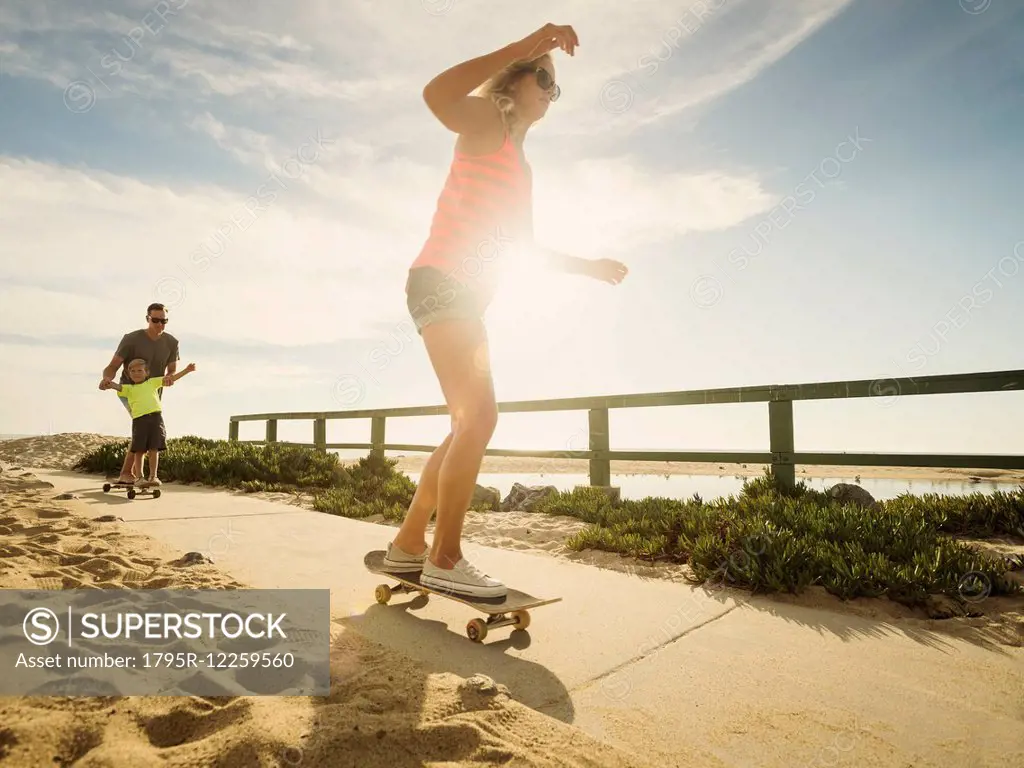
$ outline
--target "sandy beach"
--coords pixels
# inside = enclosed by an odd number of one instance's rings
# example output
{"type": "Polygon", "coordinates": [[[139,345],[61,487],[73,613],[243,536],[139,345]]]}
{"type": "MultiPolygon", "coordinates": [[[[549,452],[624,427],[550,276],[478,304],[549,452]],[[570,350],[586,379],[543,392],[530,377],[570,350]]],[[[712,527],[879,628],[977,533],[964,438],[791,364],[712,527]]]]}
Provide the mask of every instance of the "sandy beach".
{"type": "MultiPolygon", "coordinates": [[[[334,627],[331,644],[332,691],[328,700],[276,697],[166,698],[135,696],[84,699],[28,697],[4,699],[0,707],[0,764],[22,768],[54,764],[114,768],[158,762],[171,766],[407,766],[429,765],[462,766],[646,766],[666,764],[658,757],[672,752],[673,745],[651,742],[649,754],[627,754],[517,702],[515,693],[485,678],[429,673],[414,661],[346,629],[334,627]]],[[[86,505],[73,498],[55,498],[54,487],[31,474],[32,467],[69,469],[85,451],[113,438],[91,435],[59,435],[0,443],[0,586],[6,589],[145,588],[244,588],[210,563],[197,563],[130,529],[114,515],[96,517],[86,505]]],[[[1018,653],[1024,645],[1024,597],[988,599],[983,615],[967,616],[908,609],[884,599],[841,602],[817,587],[800,596],[759,597],[759,603],[878,618],[909,632],[935,632],[1018,653]]],[[[652,579],[683,580],[685,567],[646,563],[607,552],[571,552],[564,541],[586,525],[575,518],[512,512],[469,512],[465,528],[467,540],[493,547],[536,553],[652,579]]],[[[858,744],[858,765],[904,765],[887,759],[888,744],[880,738],[875,751],[865,739],[858,744]]],[[[1009,541],[988,541],[981,545],[1001,554],[1024,553],[1024,547],[1009,541]]],[[[266,493],[252,495],[308,507],[308,496],[266,493]]],[[[786,728],[798,739],[805,726],[799,718],[782,719],[772,729],[786,728]]],[[[979,755],[977,765],[997,765],[998,754],[979,755]]]]}
{"type": "MultiPolygon", "coordinates": [[[[1024,481],[1024,471],[980,469],[941,469],[904,467],[839,466],[796,466],[797,477],[816,478],[866,478],[919,481],[993,481],[1010,484],[1024,481]]],[[[611,461],[612,476],[650,475],[659,476],[688,475],[753,477],[764,474],[764,466],[750,464],[742,465],[693,462],[667,462],[611,461]]],[[[589,461],[574,459],[543,459],[508,457],[485,457],[480,473],[563,474],[588,474],[589,461]]],[[[428,456],[403,456],[396,467],[407,472],[420,472],[428,456]]]]}

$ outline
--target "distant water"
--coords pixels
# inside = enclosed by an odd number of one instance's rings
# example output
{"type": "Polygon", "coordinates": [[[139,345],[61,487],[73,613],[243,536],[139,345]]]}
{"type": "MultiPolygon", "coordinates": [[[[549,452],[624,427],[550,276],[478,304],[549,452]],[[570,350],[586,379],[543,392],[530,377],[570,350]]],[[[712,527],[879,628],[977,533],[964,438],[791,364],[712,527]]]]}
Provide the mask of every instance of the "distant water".
{"type": "MultiPolygon", "coordinates": [[[[679,475],[612,475],[612,485],[620,488],[622,498],[637,499],[651,496],[687,499],[697,494],[705,501],[740,494],[744,480],[733,476],[679,475]]],[[[975,493],[1010,492],[1019,487],[1016,482],[922,481],[864,478],[857,484],[848,478],[799,478],[811,489],[822,491],[841,481],[862,486],[877,500],[896,498],[900,493],[951,495],[963,495],[975,493]]],[[[541,474],[481,473],[478,479],[480,485],[497,488],[504,497],[516,482],[528,486],[551,485],[564,492],[581,485],[590,485],[587,474],[541,474]]],[[[420,473],[408,472],[410,479],[419,482],[420,473]]]]}

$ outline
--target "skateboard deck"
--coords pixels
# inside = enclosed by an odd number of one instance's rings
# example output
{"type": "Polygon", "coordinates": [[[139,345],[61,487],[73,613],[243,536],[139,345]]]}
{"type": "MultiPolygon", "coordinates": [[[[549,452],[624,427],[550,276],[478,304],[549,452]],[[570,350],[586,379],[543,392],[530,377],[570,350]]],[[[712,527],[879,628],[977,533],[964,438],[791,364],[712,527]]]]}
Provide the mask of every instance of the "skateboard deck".
{"type": "Polygon", "coordinates": [[[117,481],[105,482],[102,489],[106,494],[112,490],[127,490],[127,498],[133,499],[140,494],[145,495],[150,494],[155,499],[160,497],[161,491],[159,487],[151,487],[139,488],[133,483],[129,483],[117,481]]]}
{"type": "Polygon", "coordinates": [[[478,618],[469,621],[466,627],[467,636],[474,642],[482,642],[490,629],[511,625],[515,629],[526,629],[530,623],[529,609],[558,602],[563,598],[541,598],[509,588],[505,596],[495,598],[468,596],[420,584],[421,571],[398,572],[385,569],[382,564],[387,553],[383,550],[374,550],[364,556],[364,565],[371,572],[387,576],[400,583],[396,586],[381,584],[376,587],[375,596],[378,603],[387,605],[393,594],[418,592],[423,595],[434,594],[459,602],[488,615],[486,621],[478,618]]]}

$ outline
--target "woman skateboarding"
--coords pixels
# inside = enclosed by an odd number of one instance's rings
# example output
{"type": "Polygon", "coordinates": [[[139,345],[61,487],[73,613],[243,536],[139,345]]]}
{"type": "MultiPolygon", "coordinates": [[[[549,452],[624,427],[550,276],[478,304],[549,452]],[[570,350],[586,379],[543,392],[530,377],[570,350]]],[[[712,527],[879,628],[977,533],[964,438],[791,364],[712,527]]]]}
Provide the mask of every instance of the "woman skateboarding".
{"type": "Polygon", "coordinates": [[[406,285],[407,305],[422,337],[451,415],[450,433],[428,459],[406,517],[393,542],[388,545],[383,567],[397,571],[422,571],[421,584],[475,597],[502,597],[507,587],[466,560],[461,549],[462,523],[472,499],[481,463],[497,422],[498,413],[490,370],[488,343],[483,316],[498,286],[498,266],[514,248],[530,247],[555,268],[617,285],[626,276],[626,266],[608,259],[589,260],[552,252],[533,242],[530,168],[523,152],[524,137],[560,95],[551,54],[556,48],[573,57],[579,42],[573,27],[547,24],[535,32],[496,51],[461,63],[437,75],[422,91],[425,102],[435,117],[457,136],[450,171],[438,201],[427,240],[411,267],[406,285]],[[424,532],[436,507],[437,516],[432,546],[428,548],[424,532]]]}

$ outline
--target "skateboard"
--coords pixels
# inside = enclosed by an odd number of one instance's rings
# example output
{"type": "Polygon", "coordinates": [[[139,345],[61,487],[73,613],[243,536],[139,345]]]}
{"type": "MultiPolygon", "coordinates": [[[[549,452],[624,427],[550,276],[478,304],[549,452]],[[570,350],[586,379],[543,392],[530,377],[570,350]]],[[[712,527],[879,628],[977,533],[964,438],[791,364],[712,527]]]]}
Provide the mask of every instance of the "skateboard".
{"type": "Polygon", "coordinates": [[[394,587],[382,583],[376,587],[375,594],[376,601],[383,605],[388,603],[394,594],[417,592],[424,596],[435,594],[459,602],[486,614],[488,619],[473,618],[466,625],[467,637],[474,642],[481,643],[491,629],[510,625],[515,629],[525,630],[530,624],[529,609],[562,601],[560,597],[544,599],[516,590],[508,589],[506,596],[493,598],[466,596],[420,584],[420,571],[399,572],[387,570],[382,566],[386,554],[385,550],[374,550],[365,555],[364,564],[370,572],[388,576],[400,583],[394,587]]]}
{"type": "Polygon", "coordinates": [[[116,481],[103,484],[103,491],[107,493],[113,490],[127,489],[127,495],[128,499],[133,499],[139,494],[145,495],[150,494],[155,499],[160,497],[161,491],[159,487],[136,488],[134,483],[130,483],[116,481]]]}

